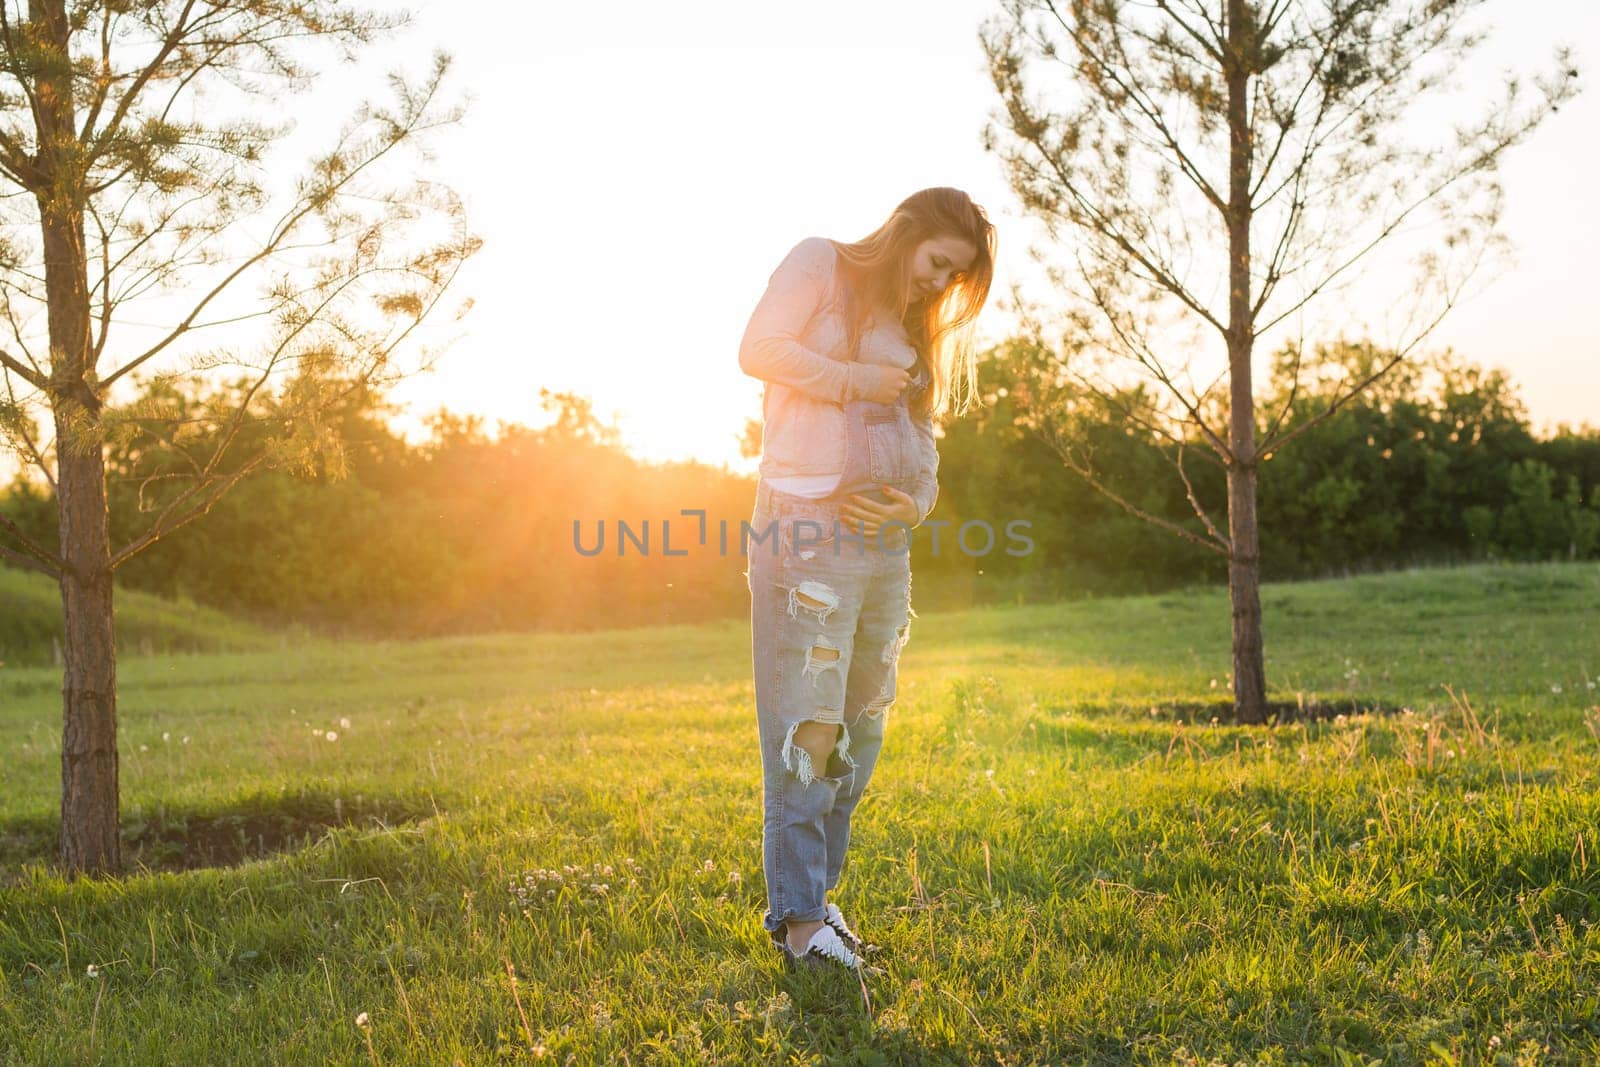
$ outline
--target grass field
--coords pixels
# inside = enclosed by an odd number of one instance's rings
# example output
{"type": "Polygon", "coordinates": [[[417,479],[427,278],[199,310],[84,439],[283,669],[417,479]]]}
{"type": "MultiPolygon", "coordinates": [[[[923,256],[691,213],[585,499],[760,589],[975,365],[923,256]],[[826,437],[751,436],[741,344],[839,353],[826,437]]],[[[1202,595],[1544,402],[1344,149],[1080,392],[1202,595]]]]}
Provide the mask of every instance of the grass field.
{"type": "Polygon", "coordinates": [[[1597,1063],[1600,1052],[1600,565],[1469,568],[1270,587],[1264,593],[1273,697],[1405,710],[1265,729],[1177,719],[1170,707],[1225,695],[1227,608],[1221,591],[921,616],[914,621],[881,765],[861,809],[839,901],[887,972],[867,983],[780,972],[761,928],[759,779],[746,624],[354,645],[301,642],[249,652],[135,656],[121,662],[123,810],[135,872],[121,880],[66,885],[46,867],[59,784],[59,676],[49,668],[0,668],[0,1063],[1137,1063],[1597,1063]]]}

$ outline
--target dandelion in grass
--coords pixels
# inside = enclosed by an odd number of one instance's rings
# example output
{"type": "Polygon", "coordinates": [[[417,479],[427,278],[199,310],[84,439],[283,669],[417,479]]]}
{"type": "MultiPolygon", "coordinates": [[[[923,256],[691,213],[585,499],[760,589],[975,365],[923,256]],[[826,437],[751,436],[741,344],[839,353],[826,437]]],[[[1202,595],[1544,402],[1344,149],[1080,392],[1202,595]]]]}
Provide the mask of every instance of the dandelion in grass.
{"type": "Polygon", "coordinates": [[[361,1031],[369,1052],[369,1057],[374,1065],[376,1067],[378,1060],[372,1038],[370,1019],[367,1012],[361,1012],[357,1016],[355,1021],[356,1025],[361,1031]]]}

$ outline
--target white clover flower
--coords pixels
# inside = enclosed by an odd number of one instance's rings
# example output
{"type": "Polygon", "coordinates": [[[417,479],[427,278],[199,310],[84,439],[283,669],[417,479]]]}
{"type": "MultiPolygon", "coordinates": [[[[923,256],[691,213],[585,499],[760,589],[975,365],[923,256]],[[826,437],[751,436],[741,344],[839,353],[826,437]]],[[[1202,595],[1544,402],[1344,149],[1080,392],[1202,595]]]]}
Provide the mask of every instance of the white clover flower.
{"type": "Polygon", "coordinates": [[[327,741],[332,742],[337,741],[338,737],[337,731],[329,730],[324,735],[327,741]]]}
{"type": "Polygon", "coordinates": [[[1562,686],[1559,684],[1553,684],[1551,687],[1552,694],[1558,695],[1562,693],[1562,686]]]}
{"type": "Polygon", "coordinates": [[[167,743],[170,739],[170,732],[166,731],[163,731],[162,736],[162,741],[167,743]]]}
{"type": "Polygon", "coordinates": [[[370,1018],[368,1013],[364,1011],[355,1016],[355,1025],[360,1028],[364,1029],[370,1027],[370,1018]]]}
{"type": "Polygon", "coordinates": [[[189,745],[191,740],[189,736],[184,736],[181,743],[184,745],[189,745]]]}
{"type": "Polygon", "coordinates": [[[348,730],[351,726],[351,720],[347,717],[341,717],[339,720],[339,726],[344,729],[348,730]]]}
{"type": "Polygon", "coordinates": [[[101,972],[98,966],[93,963],[88,964],[86,969],[87,977],[92,979],[96,979],[100,977],[101,972]]]}

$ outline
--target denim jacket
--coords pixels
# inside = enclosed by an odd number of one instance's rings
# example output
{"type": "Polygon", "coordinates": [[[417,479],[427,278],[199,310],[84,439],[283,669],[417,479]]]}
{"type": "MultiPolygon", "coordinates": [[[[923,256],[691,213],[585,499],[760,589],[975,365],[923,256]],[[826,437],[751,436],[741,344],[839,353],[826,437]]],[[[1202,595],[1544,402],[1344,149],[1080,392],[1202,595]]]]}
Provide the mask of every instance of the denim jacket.
{"type": "MultiPolygon", "coordinates": [[[[861,399],[867,376],[861,372],[863,362],[889,365],[912,371],[918,358],[901,325],[878,317],[870,322],[860,340],[857,363],[849,360],[844,294],[835,277],[836,254],[830,240],[810,236],[793,247],[775,271],[745,330],[739,349],[739,365],[745,373],[763,380],[763,445],[759,473],[762,478],[838,473],[845,468],[845,402],[861,399]]],[[[919,458],[916,477],[909,494],[917,501],[919,525],[936,503],[939,458],[931,418],[912,413],[919,458]]]]}

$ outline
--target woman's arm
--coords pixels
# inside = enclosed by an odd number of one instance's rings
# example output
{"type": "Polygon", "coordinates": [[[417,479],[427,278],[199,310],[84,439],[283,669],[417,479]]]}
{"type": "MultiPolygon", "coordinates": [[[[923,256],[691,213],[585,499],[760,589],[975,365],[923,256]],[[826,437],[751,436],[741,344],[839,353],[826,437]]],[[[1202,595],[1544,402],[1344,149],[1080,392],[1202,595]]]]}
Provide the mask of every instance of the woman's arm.
{"type": "Polygon", "coordinates": [[[789,386],[823,401],[841,403],[858,397],[856,363],[836,360],[811,350],[797,340],[830,292],[835,256],[831,243],[821,237],[809,237],[796,244],[770,277],[769,284],[750,319],[739,347],[739,366],[751,376],[789,386]]]}
{"type": "Polygon", "coordinates": [[[918,511],[917,526],[924,522],[933,509],[938,495],[938,482],[939,454],[933,430],[932,418],[912,410],[911,420],[916,433],[920,458],[918,474],[910,494],[917,503],[918,511]]]}

